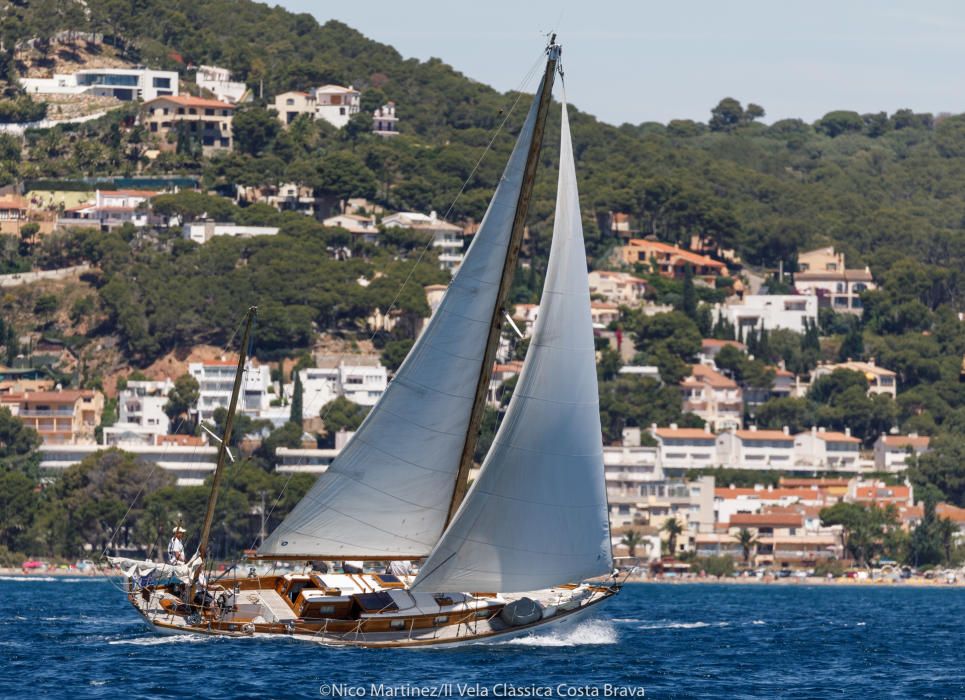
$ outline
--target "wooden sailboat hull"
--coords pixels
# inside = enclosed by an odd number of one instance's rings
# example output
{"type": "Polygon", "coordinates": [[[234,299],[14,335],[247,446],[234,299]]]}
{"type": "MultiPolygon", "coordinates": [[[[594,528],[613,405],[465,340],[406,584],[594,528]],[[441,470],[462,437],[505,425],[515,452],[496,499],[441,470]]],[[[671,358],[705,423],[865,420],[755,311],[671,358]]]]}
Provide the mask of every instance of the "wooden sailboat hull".
{"type": "Polygon", "coordinates": [[[218,588],[223,591],[239,590],[242,602],[222,609],[215,605],[193,611],[187,608],[165,587],[129,587],[128,600],[158,632],[172,634],[200,634],[229,637],[289,638],[326,645],[379,648],[422,647],[444,648],[468,644],[497,643],[529,635],[550,633],[572,627],[599,609],[600,605],[618,592],[619,587],[604,585],[573,585],[523,595],[503,596],[492,594],[413,594],[404,588],[379,589],[376,577],[367,575],[325,577],[328,582],[349,578],[370,590],[360,595],[363,603],[370,604],[375,596],[386,604],[382,610],[360,612],[357,599],[341,618],[308,618],[298,616],[298,611],[307,608],[303,592],[292,597],[277,594],[289,584],[305,582],[298,576],[230,580],[218,588]],[[502,610],[525,597],[536,602],[541,612],[538,618],[518,624],[509,624],[502,610]],[[409,609],[399,609],[398,604],[408,599],[414,603],[409,609]]]}

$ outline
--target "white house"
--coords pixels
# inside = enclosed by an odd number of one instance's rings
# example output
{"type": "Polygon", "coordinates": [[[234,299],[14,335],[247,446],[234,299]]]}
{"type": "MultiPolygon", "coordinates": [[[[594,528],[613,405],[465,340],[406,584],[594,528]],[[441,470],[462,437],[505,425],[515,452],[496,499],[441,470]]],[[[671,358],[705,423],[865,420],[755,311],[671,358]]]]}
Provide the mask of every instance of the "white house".
{"type": "Polygon", "coordinates": [[[134,380],[127,383],[126,387],[118,392],[118,422],[113,426],[104,429],[104,444],[111,444],[108,434],[113,433],[122,433],[126,431],[141,434],[148,440],[146,444],[156,444],[156,436],[168,433],[169,419],[164,410],[170,392],[174,387],[174,383],[169,377],[162,380],[134,380]]]}
{"type": "Polygon", "coordinates": [[[149,201],[160,193],[154,191],[134,190],[95,190],[95,202],[65,210],[57,222],[57,227],[92,227],[107,232],[128,222],[138,228],[162,224],[161,217],[153,215],[148,205],[149,201]]]}
{"type": "Polygon", "coordinates": [[[875,469],[879,471],[895,472],[904,470],[907,466],[907,460],[910,455],[920,456],[929,450],[931,438],[913,433],[906,436],[900,435],[880,435],[874,446],[874,455],[875,469]]]}
{"type": "Polygon", "coordinates": [[[717,464],[723,467],[744,469],[767,470],[788,470],[793,466],[795,442],[788,429],[780,430],[760,430],[755,427],[745,430],[728,430],[716,436],[717,464]]]}
{"type": "Polygon", "coordinates": [[[809,431],[798,434],[794,437],[795,460],[795,468],[808,470],[825,471],[858,472],[861,468],[859,448],[861,440],[850,435],[850,431],[842,433],[815,427],[809,431]]]}
{"type": "Polygon", "coordinates": [[[646,290],[646,281],[627,273],[599,270],[595,270],[588,273],[590,293],[600,295],[607,301],[614,304],[634,307],[643,303],[646,290]]]}
{"type": "Polygon", "coordinates": [[[329,84],[314,89],[316,119],[324,119],[339,129],[347,125],[352,116],[360,112],[360,92],[354,89],[351,85],[347,87],[329,84]]]}
{"type": "Polygon", "coordinates": [[[375,217],[357,214],[343,213],[323,220],[323,225],[327,227],[340,228],[345,230],[368,243],[376,243],[378,240],[379,230],[376,224],[375,217]]]}
{"type": "Polygon", "coordinates": [[[244,226],[231,223],[218,223],[210,221],[205,221],[185,224],[182,230],[182,234],[185,239],[194,241],[200,244],[204,244],[215,236],[226,236],[248,238],[258,236],[267,236],[276,235],[279,231],[279,227],[259,226],[244,226]]]}
{"type": "MultiPolygon", "coordinates": [[[[204,362],[189,363],[188,372],[198,381],[200,393],[197,408],[198,419],[211,422],[216,408],[228,408],[237,364],[236,360],[215,360],[204,362]]],[[[269,366],[259,365],[250,359],[245,367],[242,396],[239,401],[239,411],[253,418],[263,418],[262,412],[269,409],[274,395],[268,390],[272,385],[269,366]]]]}
{"type": "Polygon", "coordinates": [[[428,216],[417,212],[399,212],[385,217],[381,222],[385,229],[396,227],[425,232],[426,236],[432,236],[431,246],[438,251],[438,256],[441,268],[454,273],[461,264],[463,259],[464,237],[464,229],[439,218],[434,210],[428,216]]]}
{"type": "Polygon", "coordinates": [[[161,71],[142,68],[133,69],[117,68],[81,69],[73,74],[54,74],[52,78],[23,78],[19,81],[27,94],[36,95],[52,94],[57,95],[88,95],[114,98],[123,101],[146,101],[162,96],[175,96],[179,95],[178,73],[173,71],[161,71]]]}
{"type": "Polygon", "coordinates": [[[742,300],[716,305],[717,318],[726,318],[735,328],[743,328],[743,338],[750,329],[760,330],[787,329],[803,334],[805,330],[805,321],[816,325],[818,316],[818,297],[811,295],[746,295],[742,300]]]}
{"type": "MultiPolygon", "coordinates": [[[[384,392],[388,384],[387,371],[377,356],[348,355],[344,356],[316,356],[316,367],[303,369],[299,373],[303,394],[303,413],[306,417],[310,415],[317,415],[323,406],[338,397],[343,397],[360,405],[371,406],[375,404],[384,392]]],[[[286,391],[293,386],[288,384],[286,391]]]]}
{"type": "Polygon", "coordinates": [[[396,104],[391,101],[373,111],[373,133],[382,137],[387,138],[398,135],[398,118],[396,114],[396,104]]]}
{"type": "Polygon", "coordinates": [[[212,66],[200,65],[197,70],[196,79],[197,87],[210,91],[218,100],[235,104],[240,103],[247,92],[246,83],[231,81],[231,74],[228,69],[212,66]]]}

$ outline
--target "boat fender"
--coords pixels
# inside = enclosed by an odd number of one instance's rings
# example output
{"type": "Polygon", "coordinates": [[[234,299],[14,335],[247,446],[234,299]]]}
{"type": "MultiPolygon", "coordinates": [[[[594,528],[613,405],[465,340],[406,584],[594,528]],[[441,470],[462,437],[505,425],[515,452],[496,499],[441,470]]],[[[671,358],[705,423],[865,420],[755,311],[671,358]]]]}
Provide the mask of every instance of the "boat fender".
{"type": "Polygon", "coordinates": [[[247,623],[242,626],[242,631],[246,634],[253,635],[255,631],[255,625],[252,623],[247,623]]]}
{"type": "Polygon", "coordinates": [[[543,616],[543,610],[541,605],[537,602],[527,597],[523,597],[504,606],[500,613],[500,617],[503,622],[510,626],[518,626],[530,624],[539,621],[543,616]]]}

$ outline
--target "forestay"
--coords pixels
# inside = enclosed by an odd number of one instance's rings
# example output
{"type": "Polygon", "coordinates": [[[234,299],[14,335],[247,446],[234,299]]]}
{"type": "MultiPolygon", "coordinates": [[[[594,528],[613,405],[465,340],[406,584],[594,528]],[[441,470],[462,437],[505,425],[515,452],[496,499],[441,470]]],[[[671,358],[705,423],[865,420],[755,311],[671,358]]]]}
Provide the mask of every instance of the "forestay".
{"type": "Polygon", "coordinates": [[[610,572],[612,566],[595,359],[586,261],[567,111],[563,104],[560,169],[553,239],[545,284],[532,341],[508,410],[478,477],[458,512],[411,588],[424,591],[486,591],[515,592],[541,589],[610,572]]]}
{"type": "Polygon", "coordinates": [[[502,270],[536,116],[539,91],[482,223],[435,315],[404,361],[382,398],[332,465],[260,548],[258,554],[313,558],[414,558],[427,556],[443,531],[466,434],[502,270]]]}

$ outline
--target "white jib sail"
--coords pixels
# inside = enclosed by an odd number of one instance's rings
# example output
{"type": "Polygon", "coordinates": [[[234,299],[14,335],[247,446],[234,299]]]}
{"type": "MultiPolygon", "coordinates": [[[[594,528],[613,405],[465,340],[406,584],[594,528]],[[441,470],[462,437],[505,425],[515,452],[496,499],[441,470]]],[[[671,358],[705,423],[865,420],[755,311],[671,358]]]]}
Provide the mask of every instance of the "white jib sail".
{"type": "Polygon", "coordinates": [[[465,440],[485,347],[535,122],[539,89],[486,214],[440,306],[383,395],[344,450],[261,547],[259,554],[329,558],[414,558],[427,556],[443,531],[465,440]]]}
{"type": "Polygon", "coordinates": [[[424,591],[531,591],[608,573],[612,566],[595,357],[586,261],[574,163],[566,108],[563,104],[560,169],[552,248],[537,322],[526,359],[504,419],[478,477],[456,515],[411,588],[424,591]]]}

